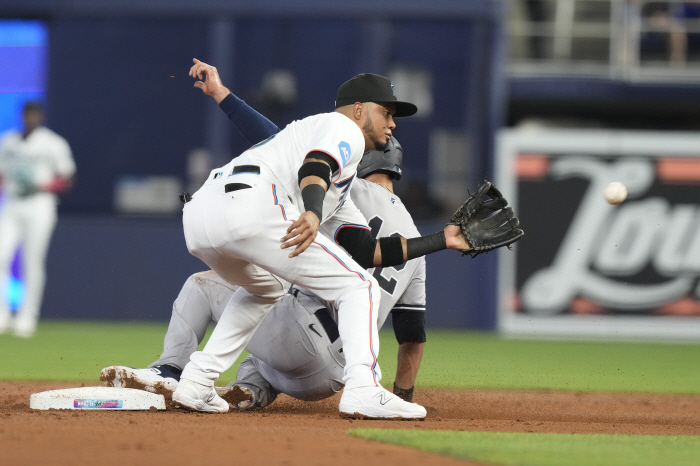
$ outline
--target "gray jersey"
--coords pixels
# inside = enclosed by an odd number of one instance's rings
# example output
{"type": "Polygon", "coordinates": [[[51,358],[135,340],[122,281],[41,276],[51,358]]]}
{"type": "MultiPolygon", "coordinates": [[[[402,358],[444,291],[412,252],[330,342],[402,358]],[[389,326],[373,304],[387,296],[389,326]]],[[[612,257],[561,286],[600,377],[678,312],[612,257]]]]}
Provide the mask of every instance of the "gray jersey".
{"type": "MultiPolygon", "coordinates": [[[[269,383],[272,389],[303,400],[316,400],[331,396],[342,388],[343,363],[341,342],[337,330],[337,313],[334,306],[300,288],[294,287],[292,295],[279,302],[265,318],[246,348],[252,354],[240,368],[237,383],[253,390],[261,388],[259,374],[269,383]]],[[[353,183],[349,197],[334,218],[321,225],[319,232],[334,239],[342,228],[368,228],[375,237],[401,236],[410,238],[420,236],[411,217],[398,197],[378,184],[359,179],[353,183]],[[357,211],[352,204],[356,205],[368,221],[353,214],[357,211]]],[[[425,260],[421,257],[399,266],[367,270],[377,279],[382,291],[377,327],[382,327],[392,309],[425,313],[425,260]]],[[[269,393],[259,395],[260,399],[270,400],[275,398],[269,393]]]]}
{"type": "MultiPolygon", "coordinates": [[[[355,179],[351,188],[350,197],[345,203],[353,203],[365,218],[352,217],[353,211],[344,214],[345,205],[341,208],[336,217],[324,223],[318,231],[334,239],[342,228],[368,228],[375,238],[380,237],[401,236],[407,238],[411,238],[420,236],[412,218],[398,196],[378,184],[362,179],[355,179]]],[[[378,282],[382,290],[378,322],[379,328],[383,325],[392,309],[410,310],[424,313],[426,300],[425,287],[426,270],[424,256],[407,262],[401,265],[383,268],[379,267],[368,270],[378,282]]]]}
{"type": "MultiPolygon", "coordinates": [[[[374,237],[400,236],[410,238],[421,236],[412,219],[399,197],[377,184],[359,178],[354,184],[351,194],[357,207],[366,218],[374,237]]],[[[426,276],[425,258],[421,257],[409,261],[401,265],[383,268],[379,267],[370,270],[382,289],[382,295],[379,316],[379,328],[383,325],[392,309],[424,312],[426,304],[425,282],[426,276]]]]}
{"type": "MultiPolygon", "coordinates": [[[[240,366],[236,383],[254,390],[259,401],[264,405],[274,400],[275,393],[281,392],[302,400],[315,400],[328,397],[341,390],[344,360],[337,327],[337,313],[332,305],[302,289],[293,289],[292,293],[278,302],[263,320],[246,348],[252,355],[240,366]]],[[[173,307],[173,314],[165,341],[164,351],[160,359],[151,365],[172,364],[182,369],[189,360],[189,356],[201,341],[209,323],[218,321],[223,309],[237,287],[230,285],[212,271],[196,273],[187,281],[173,307]]],[[[346,202],[335,216],[338,220],[325,222],[320,231],[333,239],[341,228],[366,228],[377,237],[399,235],[410,238],[420,236],[411,217],[398,197],[379,185],[358,178],[353,184],[346,202]],[[357,215],[356,206],[367,219],[357,215]]],[[[391,309],[425,312],[425,259],[418,258],[396,267],[370,269],[382,289],[378,326],[382,327],[391,309]]]]}

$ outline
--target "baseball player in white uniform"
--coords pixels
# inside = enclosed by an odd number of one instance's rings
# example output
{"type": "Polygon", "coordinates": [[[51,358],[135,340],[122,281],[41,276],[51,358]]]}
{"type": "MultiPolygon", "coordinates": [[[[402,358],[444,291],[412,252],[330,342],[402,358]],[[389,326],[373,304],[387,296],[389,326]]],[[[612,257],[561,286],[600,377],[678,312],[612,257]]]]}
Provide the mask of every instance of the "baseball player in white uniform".
{"type": "MultiPolygon", "coordinates": [[[[235,409],[256,409],[269,405],[280,392],[302,400],[311,401],[329,397],[341,390],[344,362],[343,349],[337,326],[337,313],[333,306],[301,288],[293,287],[292,292],[283,298],[264,319],[246,348],[252,354],[240,364],[236,380],[226,387],[217,387],[217,392],[235,409]]],[[[110,386],[144,389],[170,396],[177,385],[181,371],[203,338],[209,324],[218,321],[226,304],[236,289],[212,271],[196,273],[187,280],[173,306],[173,311],[161,358],[146,369],[113,366],[103,369],[100,378],[110,386]]],[[[394,267],[369,269],[370,273],[377,279],[382,292],[378,326],[382,326],[391,311],[396,337],[400,345],[397,376],[393,393],[407,401],[412,401],[413,387],[425,341],[425,260],[421,257],[394,267]]],[[[419,235],[410,215],[393,191],[393,180],[401,178],[402,148],[393,137],[387,150],[367,152],[364,156],[350,195],[364,216],[369,219],[372,237],[404,236],[415,237],[419,235]]],[[[337,238],[339,232],[347,228],[366,228],[359,225],[325,222],[320,229],[326,236],[337,238]]],[[[244,135],[256,134],[249,122],[263,117],[255,113],[243,120],[244,135]]]]}
{"type": "Polygon", "coordinates": [[[23,111],[24,130],[6,132],[0,141],[0,180],[4,202],[0,208],[0,287],[4,288],[8,284],[11,262],[17,247],[21,245],[25,278],[26,296],[13,321],[8,304],[4,299],[0,299],[0,334],[12,328],[15,334],[21,337],[30,337],[35,332],[40,312],[45,280],[45,259],[51,236],[57,220],[57,193],[69,187],[75,172],[75,167],[70,148],[65,139],[43,125],[44,115],[41,106],[34,102],[27,102],[23,111]]]}
{"type": "MultiPolygon", "coordinates": [[[[204,350],[192,354],[172,398],[177,405],[202,412],[227,412],[230,406],[215,393],[214,384],[220,373],[228,369],[247,345],[259,324],[275,303],[283,298],[291,282],[330,302],[338,311],[338,324],[346,361],[343,379],[345,386],[339,408],[342,415],[383,418],[424,418],[425,408],[394,396],[379,384],[377,319],[380,291],[377,282],[347,253],[329,238],[317,234],[319,225],[337,215],[343,205],[351,216],[362,217],[346,198],[357,167],[365,150],[384,149],[390,138],[395,116],[409,116],[417,110],[413,104],[398,101],[389,80],[378,75],[362,74],[344,83],[339,90],[335,112],[315,115],[293,122],[277,134],[257,144],[225,166],[212,171],[210,178],[187,202],[183,210],[183,225],[188,249],[230,284],[239,286],[227,304],[217,325],[204,350]]],[[[195,84],[219,103],[230,94],[209,65],[199,62],[192,67],[190,74],[201,79],[195,84]]],[[[389,256],[398,255],[395,248],[389,256]]]]}
{"type": "MultiPolygon", "coordinates": [[[[173,402],[185,408],[206,412],[226,412],[230,406],[215,393],[214,382],[220,373],[229,368],[248,343],[259,324],[275,303],[284,298],[290,281],[328,302],[338,312],[338,330],[343,343],[345,362],[343,381],[345,386],[339,407],[341,415],[354,417],[419,419],[425,416],[425,409],[391,394],[379,384],[377,323],[380,291],[377,281],[358,264],[393,266],[451,245],[460,250],[471,250],[458,227],[448,236],[447,230],[425,237],[407,239],[398,237],[373,239],[368,228],[347,228],[338,232],[338,241],[345,244],[345,251],[327,236],[317,234],[320,223],[337,219],[343,224],[364,225],[364,218],[348,196],[355,171],[365,149],[384,150],[390,139],[395,117],[415,114],[415,105],[397,100],[389,79],[377,75],[361,74],[340,85],[334,113],[316,115],[292,123],[280,132],[257,144],[222,168],[213,170],[208,181],[192,196],[184,196],[183,222],[188,249],[228,283],[237,286],[204,350],[193,353],[172,396],[173,402]],[[292,253],[284,251],[294,245],[292,253]]],[[[189,74],[202,80],[194,84],[220,104],[232,94],[221,82],[214,67],[196,60],[189,74]]]]}

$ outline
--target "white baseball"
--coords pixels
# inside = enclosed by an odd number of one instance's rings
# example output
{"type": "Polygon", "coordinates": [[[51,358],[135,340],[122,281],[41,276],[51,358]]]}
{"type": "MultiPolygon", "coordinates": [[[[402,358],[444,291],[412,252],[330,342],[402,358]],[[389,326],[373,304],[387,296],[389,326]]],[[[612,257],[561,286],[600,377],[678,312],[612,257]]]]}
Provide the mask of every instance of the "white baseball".
{"type": "Polygon", "coordinates": [[[604,191],[604,196],[608,203],[615,205],[619,204],[625,200],[627,196],[627,191],[626,187],[623,183],[617,182],[612,182],[607,185],[604,191]]]}

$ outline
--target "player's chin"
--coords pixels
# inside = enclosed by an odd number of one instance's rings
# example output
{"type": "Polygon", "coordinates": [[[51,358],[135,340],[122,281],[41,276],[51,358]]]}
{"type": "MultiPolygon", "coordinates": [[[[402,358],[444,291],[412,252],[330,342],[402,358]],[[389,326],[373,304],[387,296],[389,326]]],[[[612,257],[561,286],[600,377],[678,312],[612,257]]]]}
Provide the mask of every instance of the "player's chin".
{"type": "Polygon", "coordinates": [[[375,150],[380,151],[384,151],[387,147],[390,138],[386,138],[382,137],[384,138],[378,139],[373,141],[375,150]]]}

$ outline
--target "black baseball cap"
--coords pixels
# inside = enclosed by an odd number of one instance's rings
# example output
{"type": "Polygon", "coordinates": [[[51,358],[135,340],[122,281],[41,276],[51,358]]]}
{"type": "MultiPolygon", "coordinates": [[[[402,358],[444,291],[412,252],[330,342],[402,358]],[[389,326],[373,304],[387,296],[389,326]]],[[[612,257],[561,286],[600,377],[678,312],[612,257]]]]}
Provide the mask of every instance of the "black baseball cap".
{"type": "Polygon", "coordinates": [[[339,87],[335,104],[336,108],[348,105],[352,105],[356,102],[392,103],[396,105],[396,112],[394,117],[398,117],[411,116],[417,112],[417,108],[414,104],[397,100],[392,82],[387,78],[383,76],[370,73],[364,73],[355,76],[345,82],[339,87]]]}

